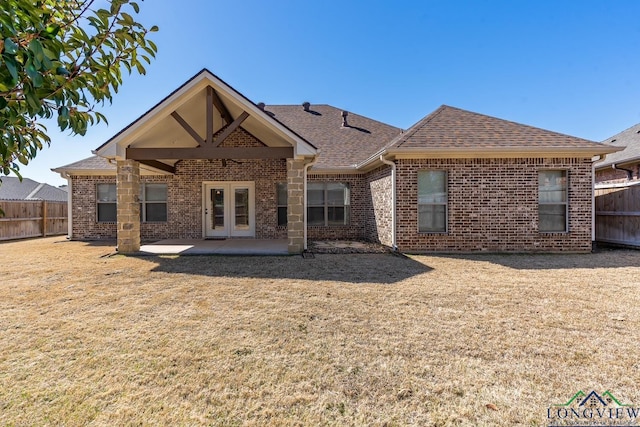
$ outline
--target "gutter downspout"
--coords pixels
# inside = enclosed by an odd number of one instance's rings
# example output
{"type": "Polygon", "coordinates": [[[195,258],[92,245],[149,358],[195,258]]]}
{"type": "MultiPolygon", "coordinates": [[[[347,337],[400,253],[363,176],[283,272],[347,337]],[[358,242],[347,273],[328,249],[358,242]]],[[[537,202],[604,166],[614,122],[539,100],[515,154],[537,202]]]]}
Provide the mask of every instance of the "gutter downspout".
{"type": "Polygon", "coordinates": [[[303,250],[308,251],[307,233],[307,183],[308,169],[314,165],[317,161],[317,156],[312,162],[305,164],[303,171],[303,231],[304,235],[303,239],[304,241],[303,250]]]}
{"type": "Polygon", "coordinates": [[[392,206],[391,210],[392,226],[391,235],[392,233],[392,247],[394,251],[398,250],[396,242],[396,166],[395,162],[384,159],[384,155],[381,154],[379,159],[383,163],[387,165],[391,166],[392,194],[392,198],[391,202],[392,206]]]}
{"type": "Polygon", "coordinates": [[[67,181],[67,188],[68,196],[67,200],[68,206],[68,232],[67,239],[72,241],[72,220],[73,216],[72,203],[73,198],[72,195],[72,180],[70,174],[66,172],[62,175],[67,181]]]}
{"type": "Polygon", "coordinates": [[[625,171],[627,174],[627,181],[631,181],[633,178],[633,171],[629,169],[619,167],[614,163],[610,166],[612,166],[612,169],[617,170],[625,171]]]}
{"type": "Polygon", "coordinates": [[[595,163],[603,158],[602,156],[593,156],[591,160],[592,160],[592,176],[591,174],[592,181],[591,192],[592,190],[591,199],[592,203],[591,222],[591,226],[592,252],[595,248],[596,234],[596,221],[595,186],[595,163]]]}

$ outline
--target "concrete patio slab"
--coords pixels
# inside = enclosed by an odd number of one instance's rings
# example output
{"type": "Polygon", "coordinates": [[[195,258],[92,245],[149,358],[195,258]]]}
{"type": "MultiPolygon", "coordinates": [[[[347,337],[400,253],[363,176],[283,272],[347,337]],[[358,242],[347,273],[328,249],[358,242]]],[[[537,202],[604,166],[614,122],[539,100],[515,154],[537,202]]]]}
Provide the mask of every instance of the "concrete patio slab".
{"type": "Polygon", "coordinates": [[[262,255],[288,255],[288,243],[287,239],[230,239],[218,240],[174,239],[168,239],[140,246],[139,253],[150,255],[262,255]]]}

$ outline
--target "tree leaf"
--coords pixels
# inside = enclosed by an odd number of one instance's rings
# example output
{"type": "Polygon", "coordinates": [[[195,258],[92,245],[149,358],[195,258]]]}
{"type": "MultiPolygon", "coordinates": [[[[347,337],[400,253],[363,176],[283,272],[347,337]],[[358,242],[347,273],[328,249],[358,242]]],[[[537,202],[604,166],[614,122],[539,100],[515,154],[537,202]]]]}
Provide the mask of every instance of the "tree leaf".
{"type": "Polygon", "coordinates": [[[6,38],[4,41],[4,49],[6,53],[12,54],[12,55],[17,53],[19,49],[19,45],[14,42],[11,38],[6,38]]]}

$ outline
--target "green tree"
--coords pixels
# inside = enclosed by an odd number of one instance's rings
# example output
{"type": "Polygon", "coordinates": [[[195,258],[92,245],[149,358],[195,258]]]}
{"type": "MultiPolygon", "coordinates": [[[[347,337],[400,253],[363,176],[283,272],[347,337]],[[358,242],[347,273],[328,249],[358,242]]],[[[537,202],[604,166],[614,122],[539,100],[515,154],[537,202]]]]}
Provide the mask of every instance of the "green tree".
{"type": "Polygon", "coordinates": [[[46,127],[37,119],[56,119],[60,130],[70,129],[70,133],[84,135],[88,126],[107,119],[96,108],[109,101],[122,83],[123,72],[145,74],[145,65],[150,63],[157,50],[156,45],[147,38],[149,32],[158,31],[156,26],[147,28],[132,17],[140,12],[138,3],[127,0],[0,0],[0,158],[0,172],[7,176],[11,171],[19,176],[19,164],[26,165],[50,140],[46,127]]]}

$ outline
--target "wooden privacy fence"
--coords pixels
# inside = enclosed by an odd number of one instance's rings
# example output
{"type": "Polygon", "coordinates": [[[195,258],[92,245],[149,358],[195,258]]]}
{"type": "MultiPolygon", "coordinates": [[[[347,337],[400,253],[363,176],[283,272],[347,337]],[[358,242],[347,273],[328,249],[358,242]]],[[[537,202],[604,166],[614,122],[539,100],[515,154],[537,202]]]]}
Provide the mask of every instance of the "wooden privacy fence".
{"type": "Polygon", "coordinates": [[[4,216],[0,215],[0,240],[6,240],[66,234],[68,231],[67,202],[41,201],[12,201],[0,200],[0,209],[4,212],[4,216]]]}
{"type": "Polygon", "coordinates": [[[627,246],[640,247],[640,187],[639,183],[633,183],[628,185],[604,187],[595,189],[596,224],[596,241],[600,242],[618,244],[627,246]]]}

